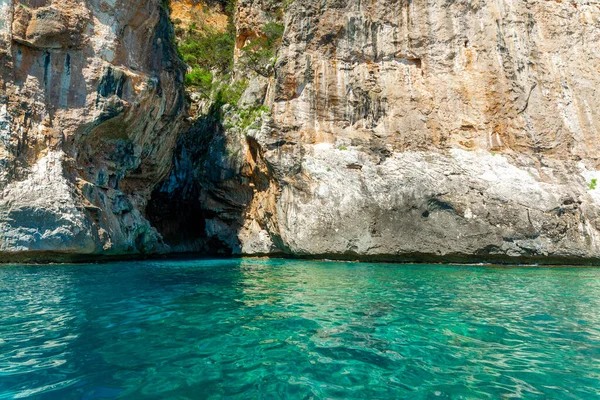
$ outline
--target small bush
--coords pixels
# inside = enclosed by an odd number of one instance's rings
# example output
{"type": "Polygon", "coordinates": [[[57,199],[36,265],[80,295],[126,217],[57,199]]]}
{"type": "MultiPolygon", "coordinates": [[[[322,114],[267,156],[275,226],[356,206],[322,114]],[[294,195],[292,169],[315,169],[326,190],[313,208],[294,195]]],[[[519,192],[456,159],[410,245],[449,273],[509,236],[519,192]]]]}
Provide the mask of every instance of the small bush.
{"type": "Polygon", "coordinates": [[[223,104],[229,104],[237,106],[241,97],[248,85],[246,80],[238,80],[229,85],[224,85],[220,90],[220,98],[223,104]]]}
{"type": "Polygon", "coordinates": [[[210,94],[212,87],[213,78],[212,74],[208,71],[200,67],[194,67],[190,72],[186,74],[185,79],[185,85],[190,87],[194,87],[205,93],[206,95],[210,94]]]}
{"type": "Polygon", "coordinates": [[[270,76],[273,65],[275,61],[276,50],[284,32],[284,26],[274,22],[270,22],[262,27],[263,35],[252,39],[242,48],[245,58],[245,64],[256,72],[264,76],[270,76]]]}
{"type": "Polygon", "coordinates": [[[591,190],[595,190],[597,186],[597,182],[598,183],[596,178],[593,178],[588,186],[588,189],[591,190]]]}
{"type": "Polygon", "coordinates": [[[245,130],[257,121],[257,119],[261,116],[263,112],[269,112],[268,107],[260,106],[261,107],[240,110],[238,115],[240,119],[239,127],[243,130],[245,130]]]}
{"type": "Polygon", "coordinates": [[[267,39],[267,44],[271,47],[275,45],[277,41],[283,37],[284,29],[284,25],[273,22],[269,22],[263,26],[262,30],[267,39]]]}
{"type": "Polygon", "coordinates": [[[208,70],[217,70],[220,74],[225,74],[231,71],[233,64],[233,55],[235,40],[233,36],[228,32],[204,32],[200,33],[194,33],[190,34],[183,39],[178,46],[179,50],[183,56],[184,61],[193,68],[202,68],[208,70]]]}

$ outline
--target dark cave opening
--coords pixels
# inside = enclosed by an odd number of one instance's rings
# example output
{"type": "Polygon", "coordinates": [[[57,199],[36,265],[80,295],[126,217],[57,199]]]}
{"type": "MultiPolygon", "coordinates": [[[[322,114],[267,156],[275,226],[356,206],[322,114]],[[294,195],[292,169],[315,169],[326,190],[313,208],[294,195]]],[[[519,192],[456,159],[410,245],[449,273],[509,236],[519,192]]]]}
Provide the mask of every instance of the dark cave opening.
{"type": "Polygon", "coordinates": [[[161,234],[166,244],[176,248],[180,246],[188,248],[192,251],[202,251],[202,241],[206,240],[205,230],[206,222],[206,215],[198,199],[193,197],[186,199],[178,199],[168,193],[161,191],[159,187],[153,191],[151,199],[147,206],[146,213],[149,221],[161,234]]]}

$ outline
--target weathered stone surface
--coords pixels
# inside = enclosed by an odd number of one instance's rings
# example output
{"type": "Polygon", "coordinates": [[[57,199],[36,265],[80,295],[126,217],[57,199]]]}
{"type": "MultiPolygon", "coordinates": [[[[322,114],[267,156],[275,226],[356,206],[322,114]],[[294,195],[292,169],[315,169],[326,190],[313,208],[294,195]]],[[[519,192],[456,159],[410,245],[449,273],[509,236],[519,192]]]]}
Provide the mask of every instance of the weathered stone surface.
{"type": "Polygon", "coordinates": [[[76,189],[65,177],[62,164],[64,156],[61,152],[51,152],[44,156],[31,168],[31,172],[25,180],[9,184],[4,188],[0,201],[0,252],[57,251],[91,253],[96,249],[96,239],[93,235],[94,231],[83,207],[77,205],[81,203],[76,189]]]}
{"type": "MultiPolygon", "coordinates": [[[[600,57],[600,5],[596,2],[522,1],[417,1],[385,0],[373,1],[293,1],[285,15],[286,28],[267,102],[272,109],[272,118],[265,120],[261,129],[251,129],[246,133],[268,172],[268,185],[254,189],[253,201],[247,206],[244,225],[238,232],[238,247],[245,253],[281,252],[293,255],[383,259],[498,260],[572,261],[599,258],[598,190],[591,181],[598,178],[600,115],[597,98],[600,57]]],[[[243,42],[251,27],[263,24],[265,5],[251,0],[241,2],[238,23],[243,42]]]]}
{"type": "MultiPolygon", "coordinates": [[[[70,254],[130,254],[166,251],[191,251],[410,261],[593,262],[600,261],[600,187],[596,187],[600,174],[600,108],[597,100],[600,83],[600,5],[596,1],[388,0],[361,2],[346,0],[295,1],[239,0],[235,20],[237,32],[234,77],[246,77],[249,84],[237,107],[213,108],[206,98],[190,92],[194,119],[183,125],[182,70],[169,42],[169,24],[157,1],[104,2],[89,0],[69,9],[62,1],[37,1],[24,10],[13,1],[0,0],[0,144],[0,250],[4,254],[55,250],[70,254]],[[246,43],[263,36],[265,25],[274,21],[286,24],[273,67],[259,75],[241,61],[246,43]]],[[[176,16],[186,27],[200,17],[222,30],[228,24],[218,2],[203,3],[180,0],[173,2],[176,16]]]]}
{"type": "Polygon", "coordinates": [[[273,105],[274,127],[263,143],[283,140],[288,143],[264,154],[285,183],[278,201],[279,232],[288,252],[302,254],[408,255],[412,254],[598,257],[597,204],[581,168],[597,170],[598,105],[592,100],[599,83],[597,77],[600,12],[598,5],[540,1],[511,2],[379,1],[368,4],[330,1],[324,9],[311,2],[293,2],[289,14],[285,45],[281,50],[273,105]]]}
{"type": "Polygon", "coordinates": [[[4,1],[0,2],[0,48],[5,49],[0,68],[0,258],[5,259],[20,254],[28,254],[35,260],[37,253],[48,252],[71,254],[134,254],[169,250],[143,215],[145,206],[153,188],[169,171],[179,128],[185,115],[182,86],[184,66],[179,60],[171,43],[171,27],[160,0],[112,1],[4,1]]]}
{"type": "Polygon", "coordinates": [[[77,47],[83,44],[85,27],[89,21],[89,10],[84,7],[71,7],[69,2],[64,1],[58,2],[54,6],[31,8],[20,2],[14,9],[12,28],[13,40],[35,48],[59,49],[65,47],[77,47]]]}

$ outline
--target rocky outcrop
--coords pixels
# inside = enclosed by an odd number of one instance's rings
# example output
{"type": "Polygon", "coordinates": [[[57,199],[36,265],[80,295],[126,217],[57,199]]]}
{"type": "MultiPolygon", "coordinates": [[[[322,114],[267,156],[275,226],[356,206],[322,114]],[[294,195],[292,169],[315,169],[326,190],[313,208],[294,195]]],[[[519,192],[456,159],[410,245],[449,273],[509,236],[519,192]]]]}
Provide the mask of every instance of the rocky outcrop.
{"type": "Polygon", "coordinates": [[[303,255],[413,259],[424,258],[490,260],[505,259],[598,258],[598,194],[592,183],[598,168],[599,109],[594,94],[598,86],[600,8],[595,4],[538,1],[512,2],[378,1],[367,4],[349,2],[328,2],[324,8],[312,2],[294,2],[289,8],[284,43],[280,51],[273,90],[273,120],[252,136],[259,143],[281,189],[276,198],[278,211],[270,224],[278,227],[275,233],[285,252],[303,255]]]}
{"type": "MultiPolygon", "coordinates": [[[[414,261],[591,262],[600,257],[598,163],[599,108],[597,98],[600,39],[600,7],[594,2],[524,1],[406,1],[383,0],[367,3],[350,1],[288,2],[284,14],[285,32],[270,80],[257,76],[249,81],[254,93],[269,88],[264,102],[272,111],[240,134],[235,129],[219,133],[220,145],[206,147],[201,153],[221,156],[220,162],[210,161],[197,176],[198,193],[219,194],[217,201],[199,197],[195,207],[206,211],[203,236],[217,240],[239,254],[287,254],[295,256],[414,261]],[[210,175],[215,167],[230,174],[210,175]]],[[[238,35],[236,56],[248,41],[263,34],[260,27],[279,16],[273,2],[244,0],[239,3],[236,23],[238,35]]]]}
{"type": "Polygon", "coordinates": [[[185,115],[182,84],[185,67],[176,55],[167,14],[159,0],[74,2],[63,0],[40,0],[18,1],[2,0],[0,4],[0,55],[0,156],[0,258],[40,259],[74,255],[120,255],[168,251],[160,236],[144,217],[145,207],[154,186],[168,174],[179,128],[185,115]]]}
{"type": "MultiPolygon", "coordinates": [[[[7,252],[57,251],[87,254],[133,254],[167,251],[221,252],[239,254],[410,261],[459,261],[584,263],[600,261],[600,165],[599,158],[600,108],[596,99],[600,81],[600,6],[594,1],[565,2],[540,0],[512,1],[381,0],[366,2],[343,0],[304,1],[238,0],[235,18],[234,70],[212,88],[243,81],[247,88],[236,103],[188,90],[193,118],[183,125],[182,66],[173,54],[166,15],[155,1],[117,2],[114,6],[89,0],[78,7],[66,7],[62,1],[34,2],[25,7],[3,0],[0,27],[3,89],[0,99],[0,131],[3,166],[0,172],[0,250],[7,252]],[[282,39],[275,34],[280,23],[284,27],[282,39]]],[[[199,17],[216,31],[227,29],[224,2],[176,0],[173,9],[185,30],[199,17]]]]}
{"type": "Polygon", "coordinates": [[[286,14],[286,32],[279,54],[271,93],[273,117],[260,130],[248,133],[259,145],[279,190],[275,195],[276,212],[265,219],[252,216],[282,252],[298,255],[320,255],[351,258],[471,260],[535,260],[596,258],[600,255],[597,178],[600,119],[597,97],[600,38],[600,6],[594,2],[570,2],[548,1],[500,2],[483,0],[464,2],[431,1],[321,2],[293,2],[286,14]]]}

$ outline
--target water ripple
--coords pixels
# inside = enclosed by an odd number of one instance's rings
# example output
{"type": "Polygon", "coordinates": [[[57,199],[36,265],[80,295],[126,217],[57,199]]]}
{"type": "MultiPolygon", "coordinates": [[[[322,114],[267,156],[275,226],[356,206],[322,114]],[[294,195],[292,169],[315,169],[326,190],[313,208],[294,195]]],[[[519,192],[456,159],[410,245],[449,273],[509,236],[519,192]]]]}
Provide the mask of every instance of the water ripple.
{"type": "Polygon", "coordinates": [[[413,266],[254,260],[205,260],[201,261],[170,261],[97,265],[0,268],[0,399],[19,398],[61,399],[140,398],[474,398],[545,398],[586,399],[600,397],[600,269],[504,269],[461,267],[413,266]]]}

